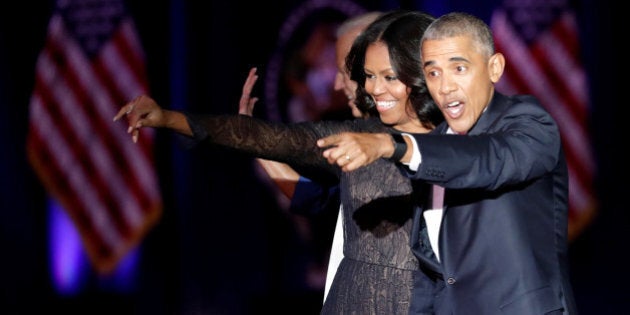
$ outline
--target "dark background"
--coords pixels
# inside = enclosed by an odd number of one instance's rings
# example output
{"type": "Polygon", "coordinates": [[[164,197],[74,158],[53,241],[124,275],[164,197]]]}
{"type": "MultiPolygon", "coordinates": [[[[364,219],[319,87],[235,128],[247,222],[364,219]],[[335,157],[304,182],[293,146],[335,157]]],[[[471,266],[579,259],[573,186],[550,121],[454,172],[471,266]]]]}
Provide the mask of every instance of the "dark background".
{"type": "MultiPolygon", "coordinates": [[[[324,291],[306,288],[295,278],[303,272],[301,260],[310,255],[296,236],[291,217],[279,209],[270,187],[259,178],[252,158],[221,149],[183,150],[171,132],[157,131],[156,152],[157,168],[164,200],[164,213],[160,222],[148,235],[139,250],[139,264],[130,288],[119,290],[94,273],[89,273],[80,292],[62,296],[55,291],[48,266],[49,256],[46,193],[26,160],[25,147],[28,124],[28,106],[33,84],[37,55],[42,48],[52,7],[52,2],[6,1],[0,8],[0,122],[2,138],[0,216],[0,314],[37,314],[53,312],[67,314],[247,314],[264,312],[298,314],[317,314],[324,291]]],[[[128,4],[144,46],[152,96],[164,105],[204,113],[235,113],[241,85],[250,67],[257,66],[264,81],[265,67],[276,46],[280,26],[300,1],[157,1],[132,1],[128,4]]],[[[628,308],[627,237],[629,223],[625,198],[628,170],[623,152],[628,141],[622,139],[622,110],[628,97],[619,80],[627,71],[621,46],[627,35],[620,32],[618,18],[624,14],[606,1],[574,1],[581,34],[582,52],[591,87],[590,128],[597,168],[595,187],[599,201],[597,216],[570,245],[572,282],[581,314],[624,314],[628,308]]],[[[398,7],[417,9],[423,8],[435,15],[454,10],[468,11],[488,20],[496,1],[369,1],[357,2],[368,10],[385,10],[398,7]]],[[[255,114],[264,117],[264,105],[260,104],[255,114]]]]}

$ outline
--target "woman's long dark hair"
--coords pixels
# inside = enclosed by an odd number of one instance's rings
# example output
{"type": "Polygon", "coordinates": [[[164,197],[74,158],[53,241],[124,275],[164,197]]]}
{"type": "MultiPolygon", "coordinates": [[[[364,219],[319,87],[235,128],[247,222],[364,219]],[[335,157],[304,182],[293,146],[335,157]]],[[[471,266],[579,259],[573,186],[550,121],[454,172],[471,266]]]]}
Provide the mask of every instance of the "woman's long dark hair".
{"type": "Polygon", "coordinates": [[[386,13],[369,25],[355,41],[346,59],[346,64],[352,80],[358,83],[355,103],[360,110],[372,116],[378,115],[375,102],[365,89],[366,74],[364,68],[366,51],[368,46],[377,42],[382,42],[387,46],[393,71],[401,82],[411,89],[410,101],[419,119],[423,126],[432,129],[444,120],[442,113],[432,99],[425,84],[420,57],[420,41],[425,30],[434,19],[431,15],[417,11],[405,10],[395,10],[386,13]]]}

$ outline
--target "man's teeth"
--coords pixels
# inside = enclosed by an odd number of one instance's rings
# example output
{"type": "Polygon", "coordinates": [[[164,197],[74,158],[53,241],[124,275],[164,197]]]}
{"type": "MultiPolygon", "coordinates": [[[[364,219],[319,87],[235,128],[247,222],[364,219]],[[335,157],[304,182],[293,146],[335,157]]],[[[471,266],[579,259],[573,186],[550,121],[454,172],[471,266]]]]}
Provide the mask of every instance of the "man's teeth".
{"type": "Polygon", "coordinates": [[[459,106],[462,104],[458,101],[454,101],[456,102],[453,102],[446,104],[446,108],[452,115],[456,115],[460,113],[462,110],[463,106],[459,106]]]}

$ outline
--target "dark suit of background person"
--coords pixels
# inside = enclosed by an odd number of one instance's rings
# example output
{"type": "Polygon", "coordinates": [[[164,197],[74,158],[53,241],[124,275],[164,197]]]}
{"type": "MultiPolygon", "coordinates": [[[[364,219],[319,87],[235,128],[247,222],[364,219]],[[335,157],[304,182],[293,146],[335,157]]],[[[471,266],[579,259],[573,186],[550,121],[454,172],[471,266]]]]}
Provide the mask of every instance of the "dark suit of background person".
{"type": "MultiPolygon", "coordinates": [[[[421,162],[415,172],[403,167],[411,178],[445,187],[443,213],[439,236],[439,263],[433,253],[425,229],[425,222],[421,213],[415,215],[411,241],[412,249],[421,263],[441,286],[436,306],[439,314],[576,314],[576,308],[570,283],[567,260],[568,242],[568,172],[558,127],[555,121],[534,97],[522,95],[509,97],[494,91],[489,103],[465,135],[446,135],[455,119],[447,120],[436,128],[431,135],[413,135],[421,156],[421,162]]],[[[463,35],[457,34],[435,37],[428,58],[425,54],[427,40],[423,42],[422,56],[428,85],[431,91],[431,71],[426,62],[438,60],[443,51],[452,51],[453,36],[463,35]]],[[[455,89],[434,83],[434,89],[431,93],[447,116],[445,105],[462,94],[449,95],[442,90],[455,89]],[[443,98],[436,99],[437,89],[443,98]]],[[[479,49],[479,45],[462,46],[471,50],[463,49],[454,54],[475,60],[470,51],[479,49]]],[[[440,65],[445,73],[456,62],[448,55],[440,65]]],[[[504,66],[501,62],[500,71],[494,72],[495,79],[475,77],[480,80],[487,79],[489,86],[500,78],[504,66]]],[[[473,62],[464,66],[477,71],[473,62]]]]}

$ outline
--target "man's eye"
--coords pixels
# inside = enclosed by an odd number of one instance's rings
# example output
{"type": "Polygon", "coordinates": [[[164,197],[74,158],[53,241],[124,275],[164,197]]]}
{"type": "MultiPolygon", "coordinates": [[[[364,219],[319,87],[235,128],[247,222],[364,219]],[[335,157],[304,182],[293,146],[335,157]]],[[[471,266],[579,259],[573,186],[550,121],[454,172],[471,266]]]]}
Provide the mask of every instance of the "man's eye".
{"type": "Polygon", "coordinates": [[[456,68],[457,72],[462,72],[466,71],[467,67],[465,66],[457,66],[456,68]]]}

